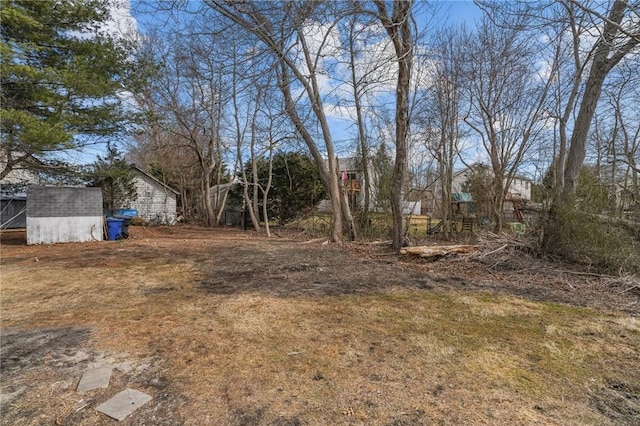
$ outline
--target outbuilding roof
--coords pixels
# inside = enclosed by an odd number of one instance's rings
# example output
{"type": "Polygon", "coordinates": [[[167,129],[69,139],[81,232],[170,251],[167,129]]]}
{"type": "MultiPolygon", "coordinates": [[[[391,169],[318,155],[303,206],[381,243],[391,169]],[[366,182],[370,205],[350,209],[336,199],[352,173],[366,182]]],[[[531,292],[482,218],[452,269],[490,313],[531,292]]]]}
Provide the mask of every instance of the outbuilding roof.
{"type": "Polygon", "coordinates": [[[143,175],[147,177],[159,185],[170,191],[176,195],[180,195],[179,191],[176,190],[167,185],[152,175],[148,173],[138,166],[134,164],[131,167],[138,172],[143,175]]]}

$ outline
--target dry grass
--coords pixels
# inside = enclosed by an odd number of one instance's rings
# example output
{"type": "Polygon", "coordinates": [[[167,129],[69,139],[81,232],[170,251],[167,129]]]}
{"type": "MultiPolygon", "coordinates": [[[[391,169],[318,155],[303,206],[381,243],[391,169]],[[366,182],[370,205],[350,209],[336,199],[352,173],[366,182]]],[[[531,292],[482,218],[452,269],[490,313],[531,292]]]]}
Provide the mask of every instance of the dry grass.
{"type": "MultiPolygon", "coordinates": [[[[637,317],[487,293],[393,285],[337,294],[297,293],[287,297],[254,287],[269,280],[268,261],[254,274],[246,274],[247,252],[276,260],[284,253],[293,266],[317,255],[315,267],[340,275],[348,281],[353,270],[372,269],[370,279],[385,282],[392,275],[401,282],[413,280],[415,273],[398,266],[379,266],[353,259],[332,264],[325,260],[348,254],[289,242],[195,236],[191,238],[142,238],[128,242],[44,247],[2,247],[2,334],[70,327],[90,330],[89,341],[61,346],[70,358],[85,350],[93,364],[130,362],[136,374],[114,373],[111,389],[133,383],[154,396],[150,409],[134,415],[124,424],[159,424],[163,406],[175,412],[169,424],[261,425],[334,424],[399,425],[432,424],[541,424],[546,425],[629,424],[638,419],[640,403],[640,326],[637,317]],[[209,276],[236,269],[245,271],[237,280],[250,280],[256,285],[218,294],[202,284],[209,276]],[[622,415],[615,407],[616,389],[626,390],[622,415]],[[233,265],[229,252],[242,252],[233,265]]],[[[74,377],[61,376],[55,365],[27,365],[2,383],[2,393],[12,393],[30,379],[30,386],[3,408],[3,424],[52,424],[57,416],[72,411],[73,417],[62,417],[61,424],[112,424],[89,408],[73,412],[79,398],[73,391],[74,377]]],[[[321,280],[307,270],[288,279],[321,280]]],[[[88,403],[104,400],[108,391],[95,391],[88,403]]],[[[65,373],[75,372],[72,361],[67,360],[65,373]]]]}

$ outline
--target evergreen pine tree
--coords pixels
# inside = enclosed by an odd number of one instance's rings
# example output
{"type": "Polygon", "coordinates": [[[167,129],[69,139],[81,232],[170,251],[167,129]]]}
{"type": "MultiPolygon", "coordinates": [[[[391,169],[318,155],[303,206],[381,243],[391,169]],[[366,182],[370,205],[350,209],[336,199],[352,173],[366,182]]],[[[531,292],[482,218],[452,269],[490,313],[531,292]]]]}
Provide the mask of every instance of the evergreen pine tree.
{"type": "Polygon", "coordinates": [[[56,0],[3,0],[0,10],[0,31],[2,36],[0,47],[1,72],[0,119],[1,140],[0,151],[0,179],[5,177],[13,168],[32,168],[36,165],[44,167],[56,151],[78,147],[83,144],[95,142],[97,138],[118,133],[131,118],[131,112],[127,112],[121,94],[125,89],[127,78],[133,71],[130,46],[121,38],[116,39],[99,30],[109,18],[109,0],[60,1],[56,0]]]}

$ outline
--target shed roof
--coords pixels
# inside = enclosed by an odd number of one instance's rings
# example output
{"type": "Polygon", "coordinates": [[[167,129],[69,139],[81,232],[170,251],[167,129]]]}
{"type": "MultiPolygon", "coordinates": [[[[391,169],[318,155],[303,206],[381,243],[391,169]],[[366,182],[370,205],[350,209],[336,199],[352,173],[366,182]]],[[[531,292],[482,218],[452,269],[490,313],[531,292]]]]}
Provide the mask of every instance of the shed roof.
{"type": "Polygon", "coordinates": [[[82,217],[89,216],[94,217],[103,215],[102,207],[103,201],[101,188],[95,187],[67,187],[45,186],[29,186],[27,194],[27,217],[82,217]]]}
{"type": "Polygon", "coordinates": [[[138,166],[134,164],[130,167],[136,171],[143,175],[147,177],[159,185],[170,191],[176,195],[180,195],[179,191],[176,190],[167,185],[152,175],[148,173],[138,166]]]}

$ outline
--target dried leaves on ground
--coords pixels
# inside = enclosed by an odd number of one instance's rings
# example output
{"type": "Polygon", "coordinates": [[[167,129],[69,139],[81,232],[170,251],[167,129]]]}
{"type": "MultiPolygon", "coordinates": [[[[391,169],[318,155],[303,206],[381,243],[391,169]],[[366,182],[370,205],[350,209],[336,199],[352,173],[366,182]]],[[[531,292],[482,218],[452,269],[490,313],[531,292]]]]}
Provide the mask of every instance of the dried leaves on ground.
{"type": "Polygon", "coordinates": [[[2,376],[2,424],[110,425],[114,423],[94,408],[127,386],[154,396],[152,401],[119,424],[307,425],[336,424],[396,425],[445,424],[636,424],[640,414],[640,352],[639,292],[631,279],[595,276],[583,270],[523,255],[504,257],[512,248],[492,249],[480,243],[478,252],[434,262],[390,253],[384,244],[337,246],[320,242],[305,243],[283,230],[270,240],[249,232],[180,226],[131,229],[132,238],[126,241],[26,247],[22,241],[2,235],[2,376]],[[74,389],[84,370],[106,364],[116,366],[109,387],[79,395],[74,389]]]}

